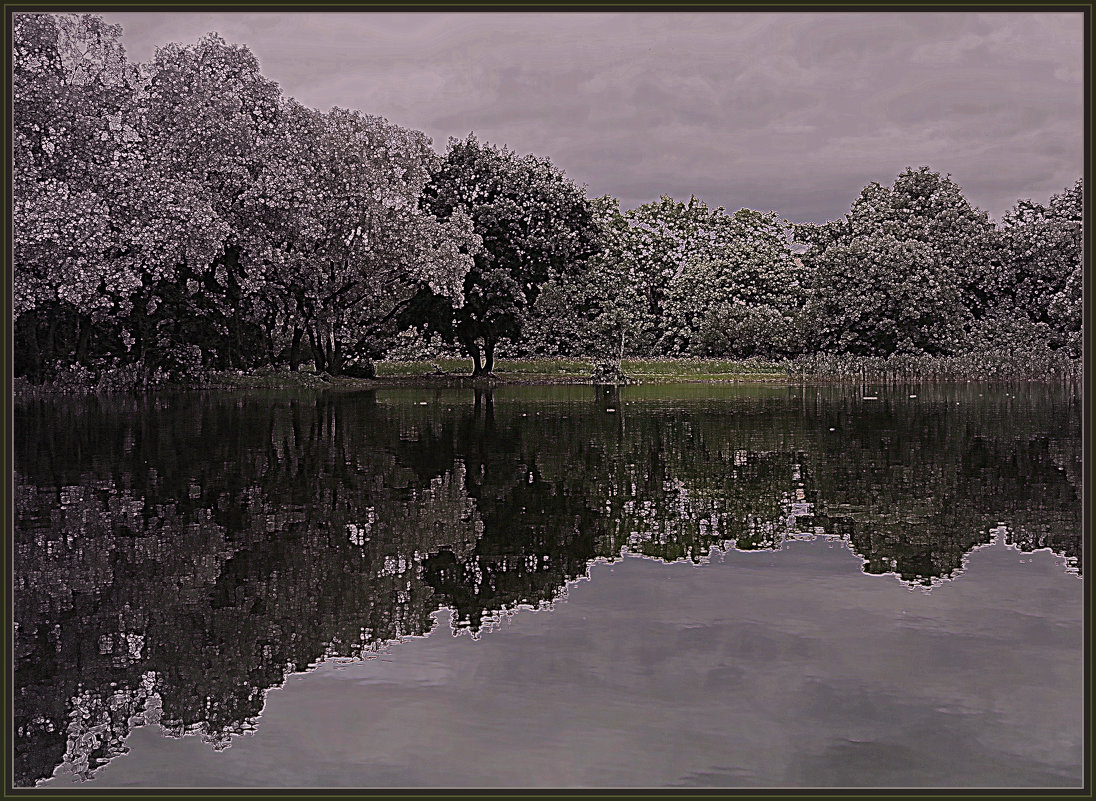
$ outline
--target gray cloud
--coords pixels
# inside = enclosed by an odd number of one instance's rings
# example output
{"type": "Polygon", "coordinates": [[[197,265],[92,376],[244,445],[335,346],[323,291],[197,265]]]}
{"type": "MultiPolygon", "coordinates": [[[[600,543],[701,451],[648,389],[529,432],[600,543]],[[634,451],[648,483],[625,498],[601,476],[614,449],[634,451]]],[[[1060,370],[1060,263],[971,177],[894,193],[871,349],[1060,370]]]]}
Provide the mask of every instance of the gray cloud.
{"type": "Polygon", "coordinates": [[[794,220],[838,218],[867,181],[891,182],[904,167],[924,164],[953,176],[971,201],[997,217],[1019,197],[1046,198],[1079,178],[1083,165],[1083,16],[1079,13],[454,13],[170,13],[103,13],[124,27],[130,57],[142,61],[167,41],[191,42],[210,30],[250,47],[285,92],[311,107],[353,107],[426,132],[442,150],[448,137],[476,132],[481,139],[550,157],[593,194],[613,194],[628,208],[664,195],[697,195],[712,205],[773,209],[794,220]]]}

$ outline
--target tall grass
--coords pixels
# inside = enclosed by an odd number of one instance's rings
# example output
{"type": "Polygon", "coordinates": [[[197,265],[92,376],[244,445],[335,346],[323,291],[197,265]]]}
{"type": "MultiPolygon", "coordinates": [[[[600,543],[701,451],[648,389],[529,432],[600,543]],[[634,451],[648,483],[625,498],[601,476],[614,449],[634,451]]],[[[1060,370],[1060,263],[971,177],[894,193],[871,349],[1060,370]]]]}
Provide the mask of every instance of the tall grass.
{"type": "Polygon", "coordinates": [[[800,357],[787,363],[788,376],[794,379],[863,380],[902,383],[911,381],[980,380],[1079,380],[1082,376],[1082,362],[1061,352],[1037,353],[989,353],[982,352],[943,356],[917,355],[894,355],[887,357],[867,357],[821,354],[800,357]]]}

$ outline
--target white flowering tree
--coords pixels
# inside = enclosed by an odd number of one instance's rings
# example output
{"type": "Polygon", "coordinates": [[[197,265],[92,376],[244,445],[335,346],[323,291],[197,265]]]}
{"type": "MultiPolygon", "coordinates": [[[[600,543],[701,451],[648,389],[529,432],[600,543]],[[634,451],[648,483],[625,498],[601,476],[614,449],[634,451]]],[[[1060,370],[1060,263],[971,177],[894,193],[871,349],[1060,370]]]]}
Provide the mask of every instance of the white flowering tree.
{"type": "Polygon", "coordinates": [[[667,353],[706,356],[780,356],[789,346],[794,319],[802,302],[802,272],[792,253],[787,236],[788,225],[774,214],[743,209],[727,217],[729,224],[721,225],[721,247],[715,255],[694,255],[668,283],[662,350],[667,353]],[[751,332],[751,327],[770,330],[751,332]]]}

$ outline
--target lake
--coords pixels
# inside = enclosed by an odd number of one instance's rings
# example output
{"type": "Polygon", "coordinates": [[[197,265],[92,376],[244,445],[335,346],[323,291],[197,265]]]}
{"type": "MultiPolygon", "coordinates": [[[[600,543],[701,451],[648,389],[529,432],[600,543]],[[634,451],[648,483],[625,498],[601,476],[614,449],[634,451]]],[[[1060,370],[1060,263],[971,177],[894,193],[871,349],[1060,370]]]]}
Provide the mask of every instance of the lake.
{"type": "Polygon", "coordinates": [[[113,787],[782,787],[1081,787],[1084,740],[1084,588],[1082,560],[1080,387],[965,383],[904,386],[677,385],[612,388],[581,386],[307,392],[176,393],[17,402],[14,411],[14,773],[16,785],[97,790],[113,787]]]}

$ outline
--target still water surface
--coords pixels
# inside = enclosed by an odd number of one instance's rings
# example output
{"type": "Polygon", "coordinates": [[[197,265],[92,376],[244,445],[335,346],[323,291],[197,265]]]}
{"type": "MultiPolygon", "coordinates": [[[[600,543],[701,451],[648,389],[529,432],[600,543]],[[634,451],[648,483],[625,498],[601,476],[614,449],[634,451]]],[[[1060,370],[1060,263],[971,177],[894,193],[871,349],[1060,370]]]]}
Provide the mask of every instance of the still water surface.
{"type": "Polygon", "coordinates": [[[679,386],[623,388],[561,387],[313,393],[184,394],[19,403],[15,410],[15,784],[106,787],[1078,787],[1083,777],[1080,389],[1056,384],[995,387],[965,384],[906,387],[679,386]]]}

